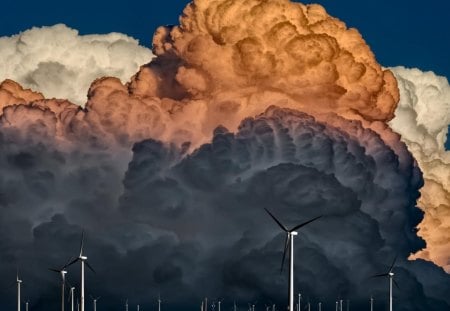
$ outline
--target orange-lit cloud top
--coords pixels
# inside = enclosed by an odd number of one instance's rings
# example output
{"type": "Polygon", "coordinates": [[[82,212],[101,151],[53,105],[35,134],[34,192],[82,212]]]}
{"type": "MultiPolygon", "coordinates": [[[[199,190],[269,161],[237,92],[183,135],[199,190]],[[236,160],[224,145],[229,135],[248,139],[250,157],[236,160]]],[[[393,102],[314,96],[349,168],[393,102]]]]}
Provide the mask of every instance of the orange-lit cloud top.
{"type": "MultiPolygon", "coordinates": [[[[158,56],[151,63],[142,67],[129,84],[123,85],[118,79],[110,78],[99,79],[91,85],[86,106],[88,113],[78,112],[57,120],[66,124],[61,128],[72,131],[65,136],[76,136],[80,121],[85,122],[92,140],[103,140],[111,138],[123,146],[147,137],[151,137],[182,143],[189,140],[194,147],[210,138],[213,129],[220,123],[233,131],[244,117],[260,114],[271,105],[293,108],[315,115],[332,112],[347,117],[370,121],[379,120],[383,122],[392,119],[398,97],[398,92],[395,79],[389,70],[383,70],[356,29],[347,29],[344,23],[328,15],[320,5],[304,5],[287,1],[271,1],[195,1],[187,6],[181,19],[181,25],[173,28],[160,27],[154,35],[154,53],[158,56]]],[[[21,98],[14,91],[9,98],[21,98]]]]}
{"type": "Polygon", "coordinates": [[[427,248],[414,256],[431,260],[443,267],[450,274],[450,152],[445,150],[444,145],[450,122],[450,86],[446,78],[437,76],[431,72],[422,72],[416,69],[407,69],[400,66],[392,69],[398,81],[401,95],[395,118],[390,122],[390,126],[398,133],[402,134],[402,139],[407,145],[409,150],[417,161],[424,175],[424,186],[421,190],[422,195],[418,203],[425,212],[424,220],[419,226],[419,233],[427,242],[427,248]]]}

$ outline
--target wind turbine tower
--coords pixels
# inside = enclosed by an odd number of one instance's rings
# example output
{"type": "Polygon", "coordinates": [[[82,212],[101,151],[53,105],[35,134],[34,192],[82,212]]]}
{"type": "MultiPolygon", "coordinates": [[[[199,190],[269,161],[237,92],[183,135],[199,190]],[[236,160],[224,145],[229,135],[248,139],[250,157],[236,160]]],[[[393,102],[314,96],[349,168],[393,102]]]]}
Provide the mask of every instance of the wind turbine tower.
{"type": "Polygon", "coordinates": [[[94,311],[96,311],[97,302],[100,298],[100,296],[95,298],[91,296],[91,298],[93,301],[93,305],[94,311]]]}
{"type": "Polygon", "coordinates": [[[298,234],[297,230],[306,225],[318,219],[323,216],[317,217],[306,222],[296,226],[289,230],[284,226],[267,208],[266,211],[279,226],[286,234],[285,246],[283,254],[281,269],[282,272],[287,249],[290,248],[290,259],[289,282],[289,311],[294,311],[294,237],[298,234]]]}
{"type": "Polygon", "coordinates": [[[17,311],[20,311],[21,309],[21,285],[22,281],[19,277],[18,271],[16,276],[17,288],[17,311]]]}
{"type": "Polygon", "coordinates": [[[90,265],[87,260],[88,259],[87,257],[83,255],[84,234],[84,230],[82,233],[79,256],[67,265],[65,266],[67,267],[79,261],[81,262],[81,284],[80,295],[81,307],[81,311],[85,311],[85,298],[84,294],[85,286],[85,279],[84,275],[85,265],[93,272],[95,273],[95,271],[90,265]]]}
{"type": "Polygon", "coordinates": [[[49,270],[60,274],[62,282],[61,297],[61,310],[64,311],[65,309],[65,290],[66,276],[67,272],[65,269],[66,266],[65,266],[61,269],[59,269],[49,268],[49,270]]]}
{"type": "Polygon", "coordinates": [[[73,287],[70,288],[71,305],[71,311],[74,311],[74,292],[75,288],[73,287]]]}
{"type": "Polygon", "coordinates": [[[373,311],[373,306],[374,300],[372,296],[371,295],[370,302],[370,311],[373,311]]]}
{"type": "Polygon", "coordinates": [[[301,293],[299,293],[298,296],[298,311],[301,311],[301,293]]]}
{"type": "Polygon", "coordinates": [[[399,287],[397,283],[394,279],[394,276],[393,269],[397,259],[397,257],[395,257],[388,271],[388,272],[382,274],[378,274],[371,277],[383,277],[388,276],[389,278],[389,310],[392,311],[393,311],[393,283],[395,284],[398,289],[399,287]]]}

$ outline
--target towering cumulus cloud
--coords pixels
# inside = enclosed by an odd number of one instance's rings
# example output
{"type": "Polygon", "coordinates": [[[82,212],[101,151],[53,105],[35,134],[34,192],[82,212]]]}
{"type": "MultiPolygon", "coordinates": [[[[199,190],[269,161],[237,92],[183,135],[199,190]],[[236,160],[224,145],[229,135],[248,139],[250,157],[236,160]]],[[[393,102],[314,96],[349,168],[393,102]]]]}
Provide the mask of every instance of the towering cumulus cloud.
{"type": "MultiPolygon", "coordinates": [[[[438,266],[422,259],[408,260],[410,255],[424,249],[426,234],[416,235],[424,214],[416,205],[424,180],[419,167],[398,134],[390,129],[399,97],[397,82],[392,72],[381,67],[357,30],[328,15],[321,6],[292,3],[286,0],[220,1],[197,0],[186,6],[179,26],[158,28],[153,38],[153,53],[157,56],[142,68],[125,85],[118,77],[102,77],[91,83],[84,106],[62,99],[47,99],[39,89],[30,90],[9,79],[0,84],[0,104],[3,110],[0,120],[0,251],[2,284],[14,279],[16,262],[21,268],[22,277],[33,290],[27,293],[38,311],[57,305],[58,281],[38,266],[63,265],[76,250],[81,227],[87,234],[85,249],[98,274],[87,275],[88,293],[115,298],[102,302],[105,308],[116,308],[122,298],[128,297],[131,304],[150,305],[160,292],[168,310],[198,310],[201,299],[222,297],[227,309],[235,299],[241,308],[250,301],[258,301],[259,308],[275,302],[280,310],[286,306],[287,274],[278,272],[283,248],[283,236],[262,208],[269,208],[289,226],[319,215],[325,216],[302,230],[296,242],[296,287],[312,304],[321,301],[330,309],[338,297],[351,299],[353,308],[363,310],[372,294],[380,308],[386,304],[387,280],[369,279],[370,275],[384,271],[398,254],[396,278],[403,291],[397,293],[396,310],[447,310],[450,306],[450,277],[438,266]]],[[[73,283],[78,284],[78,269],[68,271],[73,283]]],[[[446,252],[431,245],[426,251],[446,252]]],[[[429,210],[422,226],[431,220],[429,210]]],[[[12,308],[13,299],[1,307],[12,308]]]]}
{"type": "Polygon", "coordinates": [[[33,89],[42,93],[48,98],[66,98],[73,102],[81,105],[85,103],[87,90],[92,81],[97,78],[111,75],[119,78],[125,82],[138,70],[139,66],[148,62],[152,56],[151,52],[144,47],[138,45],[137,41],[123,34],[115,33],[104,35],[88,35],[80,36],[77,31],[60,24],[50,27],[34,28],[11,37],[0,37],[0,80],[11,79],[18,82],[24,87],[33,89]]]}
{"type": "Polygon", "coordinates": [[[450,87],[446,78],[437,76],[430,72],[424,73],[416,69],[406,69],[402,67],[397,67],[392,69],[398,80],[401,97],[396,113],[396,118],[390,122],[393,129],[402,135],[402,139],[408,146],[424,173],[425,184],[421,191],[422,195],[418,204],[425,210],[425,219],[420,225],[419,234],[426,239],[428,245],[426,249],[416,255],[420,257],[432,260],[450,272],[450,152],[446,151],[444,146],[450,121],[450,87]]]}

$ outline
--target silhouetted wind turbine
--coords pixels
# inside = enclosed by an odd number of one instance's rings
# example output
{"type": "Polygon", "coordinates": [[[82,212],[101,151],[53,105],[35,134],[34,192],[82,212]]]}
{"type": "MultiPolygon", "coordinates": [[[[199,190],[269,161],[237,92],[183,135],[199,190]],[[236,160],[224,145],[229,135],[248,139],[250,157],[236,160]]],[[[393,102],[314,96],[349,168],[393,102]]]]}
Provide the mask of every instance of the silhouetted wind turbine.
{"type": "MultiPolygon", "coordinates": [[[[66,276],[67,272],[65,268],[66,268],[67,264],[60,269],[49,268],[49,270],[60,274],[62,281],[61,300],[61,310],[64,311],[65,309],[65,290],[66,276]]],[[[70,262],[72,259],[69,260],[69,261],[70,262]]]]}
{"type": "Polygon", "coordinates": [[[306,225],[322,217],[323,216],[319,216],[301,224],[296,226],[289,230],[284,226],[267,208],[266,211],[279,226],[287,234],[286,237],[285,244],[282,261],[281,268],[282,272],[283,268],[286,255],[288,248],[290,249],[290,261],[289,282],[289,311],[294,311],[294,237],[298,234],[297,230],[306,225]]]}
{"type": "Polygon", "coordinates": [[[393,283],[395,284],[398,289],[399,287],[397,283],[394,279],[394,273],[392,272],[397,259],[397,255],[389,268],[388,272],[381,274],[373,275],[372,277],[376,278],[377,277],[383,277],[388,276],[389,278],[389,301],[390,311],[393,311],[393,283]]]}
{"type": "Polygon", "coordinates": [[[20,311],[21,309],[21,286],[22,280],[20,280],[19,275],[18,268],[17,271],[16,277],[17,289],[17,311],[20,311]]]}
{"type": "Polygon", "coordinates": [[[78,258],[75,259],[67,265],[65,266],[67,267],[79,261],[81,262],[81,286],[80,293],[81,307],[81,311],[84,311],[85,302],[84,295],[84,286],[85,282],[84,275],[84,269],[85,263],[89,269],[95,273],[94,269],[91,267],[87,260],[87,257],[83,255],[84,234],[83,230],[82,234],[80,246],[80,252],[78,258]]]}
{"type": "Polygon", "coordinates": [[[90,296],[93,301],[93,303],[94,311],[96,311],[97,301],[101,298],[100,296],[95,298],[91,295],[92,296],[90,296]]]}
{"type": "Polygon", "coordinates": [[[71,311],[74,311],[74,292],[75,288],[73,287],[71,287],[70,290],[71,307],[71,311]]]}

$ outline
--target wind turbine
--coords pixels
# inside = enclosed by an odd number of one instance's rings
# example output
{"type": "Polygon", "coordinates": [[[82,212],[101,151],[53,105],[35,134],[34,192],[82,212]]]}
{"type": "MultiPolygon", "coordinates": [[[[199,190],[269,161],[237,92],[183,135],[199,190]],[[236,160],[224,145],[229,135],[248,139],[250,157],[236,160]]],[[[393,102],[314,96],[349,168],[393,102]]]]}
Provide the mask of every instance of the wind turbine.
{"type": "Polygon", "coordinates": [[[17,311],[20,311],[21,309],[21,285],[22,281],[19,277],[18,268],[17,270],[16,278],[17,288],[17,311]]]}
{"type": "MultiPolygon", "coordinates": [[[[161,311],[161,302],[162,302],[160,297],[160,293],[158,296],[158,311],[161,311]]],[[[220,311],[220,309],[218,310],[220,311]]]]}
{"type": "MultiPolygon", "coordinates": [[[[65,269],[67,265],[67,264],[60,269],[49,268],[49,270],[60,274],[62,281],[61,300],[61,310],[64,311],[65,309],[65,287],[67,270],[65,269]]],[[[70,262],[72,259],[69,260],[69,261],[70,262]]]]}
{"type": "Polygon", "coordinates": [[[320,301],[318,304],[318,311],[322,311],[322,304],[320,301]]]}
{"type": "Polygon", "coordinates": [[[84,295],[84,286],[85,282],[84,275],[84,270],[85,263],[89,269],[95,273],[94,269],[91,267],[87,260],[87,257],[83,255],[84,234],[84,230],[82,233],[80,248],[80,252],[78,258],[75,259],[67,265],[65,266],[67,267],[79,261],[81,262],[81,286],[80,293],[81,307],[81,311],[84,311],[85,302],[84,295]]]}
{"type": "Polygon", "coordinates": [[[28,300],[25,304],[25,308],[26,306],[25,310],[28,311],[29,304],[28,300]]]}
{"type": "Polygon", "coordinates": [[[128,311],[128,299],[126,299],[125,304],[125,311],[128,311]]]}
{"type": "Polygon", "coordinates": [[[93,303],[94,311],[96,311],[97,301],[101,298],[100,296],[95,298],[91,295],[92,296],[90,296],[93,301],[93,303]]]}
{"type": "Polygon", "coordinates": [[[301,293],[298,293],[298,311],[301,311],[301,293]]]}
{"type": "Polygon", "coordinates": [[[298,235],[298,232],[296,230],[322,217],[323,216],[319,216],[301,224],[296,226],[289,230],[284,226],[267,208],[266,211],[279,226],[287,235],[286,236],[285,244],[282,261],[281,267],[281,271],[282,271],[286,255],[288,248],[290,249],[290,261],[289,282],[289,311],[294,311],[294,236],[298,235]]]}
{"type": "Polygon", "coordinates": [[[374,300],[372,296],[371,295],[370,302],[370,311],[373,311],[373,306],[374,300]]]}
{"type": "Polygon", "coordinates": [[[71,307],[71,311],[74,311],[74,292],[75,288],[73,287],[71,287],[70,290],[71,307]]]}
{"type": "Polygon", "coordinates": [[[373,275],[372,277],[376,278],[377,277],[383,277],[388,276],[389,278],[389,310],[392,311],[393,311],[393,283],[395,284],[398,289],[399,287],[397,283],[394,279],[394,273],[392,272],[397,259],[397,255],[389,268],[388,272],[381,274],[373,275]]]}
{"type": "Polygon", "coordinates": [[[222,302],[219,298],[218,303],[218,311],[221,311],[221,302],[222,302]]]}

